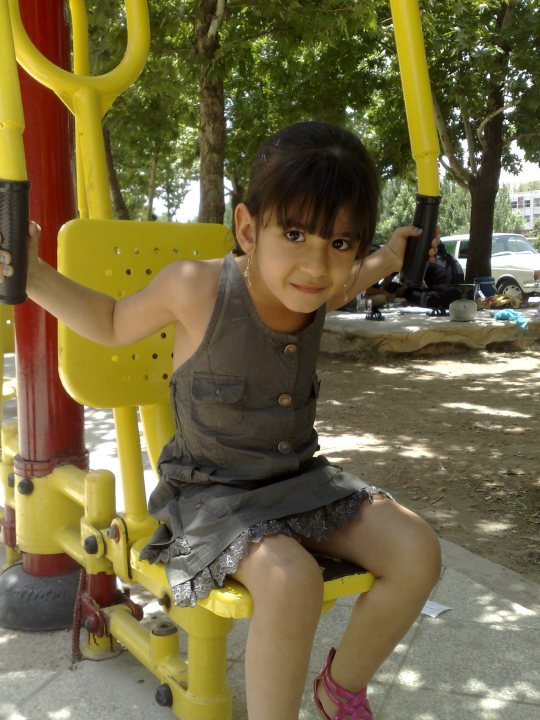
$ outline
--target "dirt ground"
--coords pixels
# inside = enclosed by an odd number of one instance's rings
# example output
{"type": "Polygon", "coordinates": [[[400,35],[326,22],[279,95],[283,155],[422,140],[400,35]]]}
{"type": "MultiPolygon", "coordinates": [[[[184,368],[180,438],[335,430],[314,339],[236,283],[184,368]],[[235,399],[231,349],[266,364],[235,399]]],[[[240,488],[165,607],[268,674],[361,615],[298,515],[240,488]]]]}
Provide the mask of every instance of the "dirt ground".
{"type": "Polygon", "coordinates": [[[440,536],[488,559],[518,571],[533,581],[540,582],[540,475],[539,454],[540,351],[524,351],[517,353],[472,353],[447,359],[422,357],[397,359],[383,358],[368,363],[322,356],[319,365],[321,384],[317,425],[322,450],[331,461],[389,491],[399,501],[427,519],[440,536]]]}

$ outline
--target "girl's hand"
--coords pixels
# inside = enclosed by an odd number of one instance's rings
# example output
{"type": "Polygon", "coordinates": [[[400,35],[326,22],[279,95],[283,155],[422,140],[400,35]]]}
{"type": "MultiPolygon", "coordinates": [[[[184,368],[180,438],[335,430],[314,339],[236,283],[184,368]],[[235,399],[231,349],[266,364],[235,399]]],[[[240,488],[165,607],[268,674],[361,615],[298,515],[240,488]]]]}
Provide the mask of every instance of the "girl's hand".
{"type": "MultiPolygon", "coordinates": [[[[3,283],[6,277],[11,277],[14,272],[13,267],[11,264],[11,255],[8,250],[0,249],[0,283],[3,283]]],[[[3,243],[3,239],[0,234],[0,243],[3,243]]]]}
{"type": "MultiPolygon", "coordinates": [[[[397,265],[395,270],[399,271],[402,267],[407,243],[409,238],[419,237],[423,230],[410,225],[397,228],[392,235],[386,246],[395,256],[397,265]]],[[[437,226],[436,234],[432,241],[429,253],[429,261],[434,260],[440,240],[440,230],[437,226]]]]}
{"type": "MultiPolygon", "coordinates": [[[[37,223],[31,221],[29,224],[28,241],[29,245],[28,250],[28,275],[36,268],[38,263],[38,246],[41,229],[37,223]]],[[[14,269],[11,263],[12,262],[11,253],[8,251],[0,248],[0,283],[3,283],[5,277],[11,277],[14,273],[14,269]]]]}

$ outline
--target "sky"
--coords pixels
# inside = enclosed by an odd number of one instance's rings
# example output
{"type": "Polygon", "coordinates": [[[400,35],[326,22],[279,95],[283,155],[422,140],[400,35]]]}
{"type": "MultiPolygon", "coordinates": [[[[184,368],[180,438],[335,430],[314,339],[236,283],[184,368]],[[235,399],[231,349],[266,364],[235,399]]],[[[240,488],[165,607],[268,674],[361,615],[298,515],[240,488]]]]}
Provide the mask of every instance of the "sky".
{"type": "Polygon", "coordinates": [[[503,170],[501,174],[501,182],[505,184],[516,185],[520,183],[536,180],[540,181],[540,165],[535,164],[523,161],[523,165],[522,170],[518,176],[512,175],[503,170]]]}

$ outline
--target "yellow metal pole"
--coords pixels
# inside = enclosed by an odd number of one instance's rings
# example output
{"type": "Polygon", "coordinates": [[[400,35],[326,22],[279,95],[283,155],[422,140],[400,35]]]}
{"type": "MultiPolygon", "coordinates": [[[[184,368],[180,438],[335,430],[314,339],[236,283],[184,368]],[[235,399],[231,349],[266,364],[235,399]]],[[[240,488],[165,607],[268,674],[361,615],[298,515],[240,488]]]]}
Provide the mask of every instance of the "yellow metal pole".
{"type": "MultiPolygon", "coordinates": [[[[70,0],[69,5],[72,19],[73,69],[76,75],[90,75],[89,56],[88,19],[85,0],[70,0]]],[[[82,160],[82,153],[80,145],[79,119],[75,118],[76,168],[77,202],[80,218],[88,218],[89,214],[82,160]]]]}
{"type": "Polygon", "coordinates": [[[2,248],[10,252],[14,272],[13,276],[5,279],[0,292],[0,301],[9,304],[23,303],[27,297],[25,292],[27,269],[27,241],[29,206],[27,174],[22,135],[24,128],[24,117],[21,98],[9,7],[6,0],[0,0],[0,66],[2,74],[2,82],[0,90],[0,231],[2,248]]]}
{"type": "Polygon", "coordinates": [[[0,95],[0,178],[17,181],[26,180],[27,175],[22,136],[24,129],[24,119],[15,52],[12,34],[8,0],[0,0],[0,66],[2,70],[2,91],[0,95]]]}
{"type": "Polygon", "coordinates": [[[78,181],[83,183],[89,218],[113,219],[113,211],[109,189],[103,132],[100,110],[100,96],[94,87],[85,85],[74,96],[72,100],[76,123],[78,158],[78,167],[82,167],[83,175],[78,177],[78,181]]]}
{"type": "Polygon", "coordinates": [[[418,183],[418,190],[414,224],[423,230],[422,235],[408,243],[400,278],[403,284],[421,288],[427,264],[429,251],[436,229],[440,196],[438,166],[439,147],[419,8],[417,0],[390,0],[394,26],[394,30],[412,153],[416,164],[418,183]]]}
{"type": "Polygon", "coordinates": [[[55,92],[73,113],[73,99],[83,85],[92,87],[99,93],[101,117],[104,115],[118,95],[135,81],[144,67],[148,54],[150,42],[150,30],[147,0],[126,0],[126,20],[128,40],[125,53],[119,64],[109,72],[98,76],[92,76],[71,73],[57,66],[46,58],[35,46],[26,32],[21,18],[18,0],[8,0],[10,9],[13,34],[18,60],[22,67],[38,81],[55,92]]]}
{"type": "Polygon", "coordinates": [[[438,158],[439,148],[426,55],[419,8],[417,0],[391,0],[395,36],[412,153],[417,165],[418,183],[418,190],[421,194],[435,196],[439,194],[438,158]]]}
{"type": "Polygon", "coordinates": [[[121,463],[122,484],[124,495],[125,515],[124,519],[127,526],[130,538],[133,541],[153,532],[155,528],[155,520],[148,513],[144,480],[139,431],[136,408],[131,407],[114,408],[114,416],[117,433],[118,453],[121,463]]]}
{"type": "MultiPolygon", "coordinates": [[[[117,96],[137,79],[146,62],[150,41],[150,30],[147,0],[126,0],[126,20],[128,40],[124,56],[118,65],[109,72],[98,76],[89,76],[86,8],[82,0],[70,0],[70,9],[73,15],[75,74],[56,66],[40,53],[27,34],[21,18],[18,0],[1,0],[9,3],[18,60],[29,74],[56,93],[75,116],[77,132],[78,164],[78,182],[81,188],[79,196],[82,214],[94,219],[111,219],[113,215],[109,191],[101,120],[117,96]]],[[[123,482],[126,508],[126,521],[141,532],[151,530],[156,523],[148,517],[142,470],[134,460],[128,469],[121,468],[123,476],[130,479],[123,482]]],[[[130,414],[125,410],[118,413],[123,417],[130,414]]]]}

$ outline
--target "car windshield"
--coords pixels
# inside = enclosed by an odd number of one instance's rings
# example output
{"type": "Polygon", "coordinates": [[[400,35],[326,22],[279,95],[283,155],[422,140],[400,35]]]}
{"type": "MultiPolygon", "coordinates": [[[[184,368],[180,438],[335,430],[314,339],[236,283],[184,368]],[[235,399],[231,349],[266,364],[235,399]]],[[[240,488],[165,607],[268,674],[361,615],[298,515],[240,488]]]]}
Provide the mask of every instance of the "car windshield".
{"type": "Polygon", "coordinates": [[[536,250],[523,236],[515,235],[508,235],[506,236],[493,237],[493,242],[492,251],[493,255],[513,253],[527,253],[538,254],[536,250]]]}
{"type": "Polygon", "coordinates": [[[510,236],[508,239],[508,247],[511,252],[526,253],[537,253],[536,249],[525,239],[517,236],[510,236]]]}

